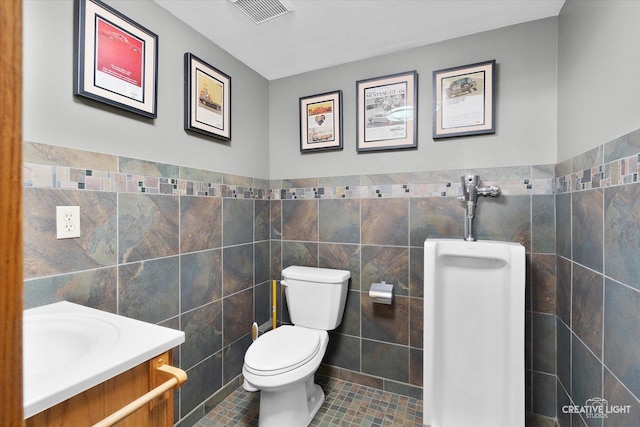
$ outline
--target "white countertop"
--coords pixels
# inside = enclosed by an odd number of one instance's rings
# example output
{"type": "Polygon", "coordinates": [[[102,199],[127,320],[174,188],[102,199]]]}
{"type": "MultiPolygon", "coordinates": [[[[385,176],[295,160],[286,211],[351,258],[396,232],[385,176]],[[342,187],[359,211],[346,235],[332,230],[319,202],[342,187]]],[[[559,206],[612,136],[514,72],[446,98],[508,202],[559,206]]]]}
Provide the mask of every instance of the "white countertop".
{"type": "Polygon", "coordinates": [[[24,416],[27,418],[101,383],[185,342],[184,332],[117,315],[68,302],[61,302],[26,310],[23,315],[24,353],[24,416]]]}

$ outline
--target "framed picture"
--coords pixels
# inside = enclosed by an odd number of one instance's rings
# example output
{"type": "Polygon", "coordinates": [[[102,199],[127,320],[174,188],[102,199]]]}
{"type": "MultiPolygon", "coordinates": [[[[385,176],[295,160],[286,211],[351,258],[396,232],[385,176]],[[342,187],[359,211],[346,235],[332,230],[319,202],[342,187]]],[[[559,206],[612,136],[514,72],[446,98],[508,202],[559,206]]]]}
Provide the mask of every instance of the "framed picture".
{"type": "Polygon", "coordinates": [[[494,76],[495,60],[441,70],[433,72],[434,111],[433,116],[433,139],[495,133],[495,117],[494,94],[495,83],[494,76]]]}
{"type": "Polygon", "coordinates": [[[231,77],[203,61],[190,53],[185,53],[184,59],[185,73],[185,104],[184,129],[222,140],[231,141],[231,77]]]}
{"type": "Polygon", "coordinates": [[[157,92],[158,36],[105,4],[98,0],[76,0],[74,6],[75,11],[74,42],[74,94],[151,118],[157,118],[157,92]]]}
{"type": "Polygon", "coordinates": [[[300,124],[300,152],[306,152],[336,150],[341,150],[343,147],[342,134],[342,90],[310,96],[300,98],[299,104],[300,124]]]}
{"type": "Polygon", "coordinates": [[[370,79],[357,81],[357,117],[356,140],[357,152],[411,148],[417,148],[417,122],[416,118],[418,113],[417,78],[416,70],[392,75],[370,79]]]}

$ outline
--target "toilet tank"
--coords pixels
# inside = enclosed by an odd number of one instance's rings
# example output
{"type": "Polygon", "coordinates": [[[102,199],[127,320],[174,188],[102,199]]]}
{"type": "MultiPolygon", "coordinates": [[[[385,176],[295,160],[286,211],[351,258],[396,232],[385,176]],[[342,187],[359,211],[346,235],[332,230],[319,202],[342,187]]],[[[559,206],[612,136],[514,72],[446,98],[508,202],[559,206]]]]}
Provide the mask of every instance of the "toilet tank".
{"type": "Polygon", "coordinates": [[[322,268],[295,266],[290,266],[282,271],[283,280],[281,281],[285,294],[291,322],[295,325],[322,330],[333,330],[340,325],[344,310],[350,275],[350,271],[322,268]]]}

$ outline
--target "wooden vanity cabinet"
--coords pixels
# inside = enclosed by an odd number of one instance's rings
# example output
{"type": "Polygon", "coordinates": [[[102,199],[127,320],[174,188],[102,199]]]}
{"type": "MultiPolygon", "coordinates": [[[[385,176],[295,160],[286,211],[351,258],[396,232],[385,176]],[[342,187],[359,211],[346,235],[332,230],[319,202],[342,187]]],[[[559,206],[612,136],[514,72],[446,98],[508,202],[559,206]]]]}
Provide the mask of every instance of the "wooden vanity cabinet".
{"type": "MultiPolygon", "coordinates": [[[[164,353],[56,405],[27,419],[26,427],[42,427],[46,426],[65,427],[73,427],[92,426],[164,382],[167,378],[161,378],[158,374],[156,368],[162,365],[172,363],[171,350],[164,353]]],[[[174,402],[172,389],[114,425],[121,427],[154,427],[173,426],[174,420],[174,402]]]]}

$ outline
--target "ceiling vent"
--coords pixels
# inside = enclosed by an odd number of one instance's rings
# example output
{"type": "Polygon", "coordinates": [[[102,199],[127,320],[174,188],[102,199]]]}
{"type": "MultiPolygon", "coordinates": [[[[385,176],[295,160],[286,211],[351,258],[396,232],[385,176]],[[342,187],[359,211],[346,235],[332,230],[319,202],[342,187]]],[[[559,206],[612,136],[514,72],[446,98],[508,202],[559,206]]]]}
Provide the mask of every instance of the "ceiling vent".
{"type": "Polygon", "coordinates": [[[259,24],[287,13],[292,10],[279,0],[230,0],[233,4],[250,18],[252,19],[254,23],[259,24]]]}

